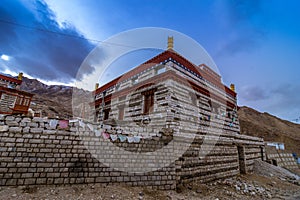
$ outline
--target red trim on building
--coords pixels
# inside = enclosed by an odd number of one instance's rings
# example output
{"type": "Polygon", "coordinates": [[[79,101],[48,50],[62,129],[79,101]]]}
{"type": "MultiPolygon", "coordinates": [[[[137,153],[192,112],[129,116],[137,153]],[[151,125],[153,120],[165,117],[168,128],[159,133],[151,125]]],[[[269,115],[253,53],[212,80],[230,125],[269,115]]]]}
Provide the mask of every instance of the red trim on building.
{"type": "Polygon", "coordinates": [[[14,89],[1,86],[0,87],[0,91],[4,91],[9,93],[16,94],[27,95],[25,96],[33,97],[34,94],[29,93],[24,91],[14,89]]]}
{"type": "Polygon", "coordinates": [[[22,83],[22,80],[19,80],[15,78],[10,77],[0,74],[0,79],[2,79],[16,84],[19,85],[22,83]]]}
{"type": "MultiPolygon", "coordinates": [[[[153,77],[152,77],[131,87],[118,91],[105,97],[104,98],[104,102],[112,101],[110,100],[113,99],[129,94],[129,93],[137,90],[143,88],[144,85],[151,86],[151,84],[157,84],[164,80],[171,79],[180,83],[188,86],[193,88],[196,91],[201,93],[202,94],[206,95],[206,96],[224,103],[224,105],[226,101],[229,107],[234,108],[235,104],[228,101],[230,100],[221,97],[212,93],[208,90],[202,87],[198,84],[195,82],[181,76],[180,76],[173,71],[168,71],[153,77]]],[[[96,108],[100,106],[102,102],[102,98],[101,98],[97,100],[96,99],[95,104],[94,104],[96,108]]]]}
{"type": "Polygon", "coordinates": [[[16,98],[17,98],[13,107],[9,107],[9,109],[12,111],[10,112],[5,112],[0,110],[0,114],[27,114],[28,110],[29,109],[31,100],[32,100],[33,94],[27,92],[9,88],[1,86],[0,87],[0,99],[3,93],[4,94],[11,96],[16,96],[16,98]],[[18,104],[18,98],[22,99],[21,100],[18,104]],[[24,103],[25,101],[25,105],[24,103]]]}
{"type": "Polygon", "coordinates": [[[196,65],[193,64],[182,56],[173,50],[167,50],[149,60],[137,67],[122,75],[108,83],[99,88],[95,91],[95,94],[98,94],[115,85],[119,82],[121,82],[130,78],[135,75],[140,73],[153,66],[154,65],[158,64],[170,58],[171,58],[184,66],[195,73],[201,76],[206,80],[212,83],[221,89],[225,86],[225,91],[234,97],[236,97],[236,93],[228,88],[228,87],[224,85],[219,81],[218,81],[213,77],[207,73],[202,70],[198,70],[196,65]]]}

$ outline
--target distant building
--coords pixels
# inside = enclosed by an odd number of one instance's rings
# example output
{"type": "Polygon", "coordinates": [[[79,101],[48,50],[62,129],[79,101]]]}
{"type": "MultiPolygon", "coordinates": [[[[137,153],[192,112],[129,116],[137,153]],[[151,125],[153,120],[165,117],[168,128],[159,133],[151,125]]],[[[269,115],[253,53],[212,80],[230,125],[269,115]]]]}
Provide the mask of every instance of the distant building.
{"type": "Polygon", "coordinates": [[[15,78],[0,74],[0,114],[27,114],[33,95],[33,94],[23,91],[19,89],[22,82],[22,73],[20,73],[17,79],[15,78]]]}
{"type": "Polygon", "coordinates": [[[221,76],[215,72],[208,66],[204,64],[196,65],[191,62],[173,50],[173,38],[168,37],[168,49],[137,67],[106,84],[98,88],[98,84],[96,85],[95,96],[95,121],[105,124],[116,124],[126,132],[134,135],[143,132],[157,132],[166,128],[176,130],[182,133],[194,132],[221,131],[230,134],[240,134],[240,129],[237,114],[236,94],[234,90],[234,85],[228,87],[223,84],[221,80],[221,76]]]}
{"type": "Polygon", "coordinates": [[[276,142],[265,142],[267,146],[275,147],[277,151],[278,150],[284,150],[285,148],[284,143],[276,142]]]}

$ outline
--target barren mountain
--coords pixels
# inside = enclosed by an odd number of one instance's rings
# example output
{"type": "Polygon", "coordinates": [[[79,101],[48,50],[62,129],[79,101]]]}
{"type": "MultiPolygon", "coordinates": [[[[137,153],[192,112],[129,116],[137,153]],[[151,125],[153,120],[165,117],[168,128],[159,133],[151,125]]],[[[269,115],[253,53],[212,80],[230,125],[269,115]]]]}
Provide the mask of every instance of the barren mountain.
{"type": "MultiPolygon", "coordinates": [[[[240,107],[238,112],[242,134],[250,135],[264,138],[265,141],[269,141],[284,142],[287,150],[291,152],[295,152],[300,155],[300,125],[286,121],[266,113],[261,113],[251,108],[245,107],[240,107]]],[[[72,95],[73,87],[57,85],[48,86],[35,79],[29,79],[24,77],[21,89],[35,94],[31,108],[35,111],[42,111],[43,116],[51,116],[68,117],[72,116],[72,95]]],[[[81,90],[83,98],[87,92],[87,91],[81,90]]]]}
{"type": "MultiPolygon", "coordinates": [[[[55,85],[46,85],[35,79],[30,79],[23,76],[23,81],[21,87],[22,90],[35,94],[32,101],[31,108],[36,112],[42,111],[42,116],[48,116],[55,117],[57,116],[63,118],[68,118],[72,117],[72,93],[74,88],[69,86],[55,85]]],[[[78,90],[84,95],[88,91],[78,90]]]]}
{"type": "Polygon", "coordinates": [[[243,134],[260,137],[264,138],[265,141],[270,141],[281,142],[285,143],[285,147],[287,151],[296,153],[300,156],[300,125],[281,119],[267,113],[261,113],[251,108],[245,107],[240,107],[238,111],[239,121],[240,121],[241,133],[243,134]]]}

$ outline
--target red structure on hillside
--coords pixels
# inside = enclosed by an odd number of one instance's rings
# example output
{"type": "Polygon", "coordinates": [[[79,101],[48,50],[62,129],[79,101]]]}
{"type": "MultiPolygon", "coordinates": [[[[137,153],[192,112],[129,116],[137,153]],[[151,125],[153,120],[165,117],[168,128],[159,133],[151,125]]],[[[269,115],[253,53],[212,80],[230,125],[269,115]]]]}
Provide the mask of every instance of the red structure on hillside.
{"type": "Polygon", "coordinates": [[[22,73],[19,73],[19,75],[17,79],[15,78],[0,74],[0,114],[27,114],[33,95],[33,94],[23,91],[19,89],[22,82],[22,73]]]}

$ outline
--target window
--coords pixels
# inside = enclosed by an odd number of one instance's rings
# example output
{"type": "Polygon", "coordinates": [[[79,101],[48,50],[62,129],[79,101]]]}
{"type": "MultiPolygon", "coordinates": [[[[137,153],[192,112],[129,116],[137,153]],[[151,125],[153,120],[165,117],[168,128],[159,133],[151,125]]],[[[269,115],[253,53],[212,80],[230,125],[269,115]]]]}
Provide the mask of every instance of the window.
{"type": "Polygon", "coordinates": [[[157,75],[162,73],[166,71],[166,70],[165,66],[161,66],[156,69],[156,73],[157,75]]]}
{"type": "Polygon", "coordinates": [[[107,120],[109,117],[109,115],[110,109],[105,109],[104,112],[104,116],[103,120],[107,120]]]}
{"type": "Polygon", "coordinates": [[[24,97],[22,96],[18,96],[17,98],[16,105],[22,105],[24,100],[24,97]]]}
{"type": "Polygon", "coordinates": [[[104,105],[107,106],[111,104],[111,101],[106,101],[104,105]]]}
{"type": "Polygon", "coordinates": [[[23,102],[23,105],[26,106],[27,106],[29,100],[26,98],[25,98],[23,102]]]}
{"type": "Polygon", "coordinates": [[[119,97],[119,101],[127,100],[126,99],[126,95],[119,97]]]}
{"type": "Polygon", "coordinates": [[[197,106],[197,98],[195,94],[191,93],[189,94],[191,98],[191,101],[192,105],[197,106]]]}
{"type": "Polygon", "coordinates": [[[119,120],[123,120],[124,119],[124,115],[125,105],[121,105],[120,107],[119,105],[119,114],[118,118],[119,120]]]}
{"type": "Polygon", "coordinates": [[[136,77],[132,79],[132,83],[133,85],[138,83],[138,77],[136,77]]]}
{"type": "Polygon", "coordinates": [[[153,89],[146,91],[142,93],[144,96],[144,108],[143,113],[146,114],[151,114],[149,113],[153,112],[154,106],[154,94],[156,90],[157,89],[153,89]]]}

